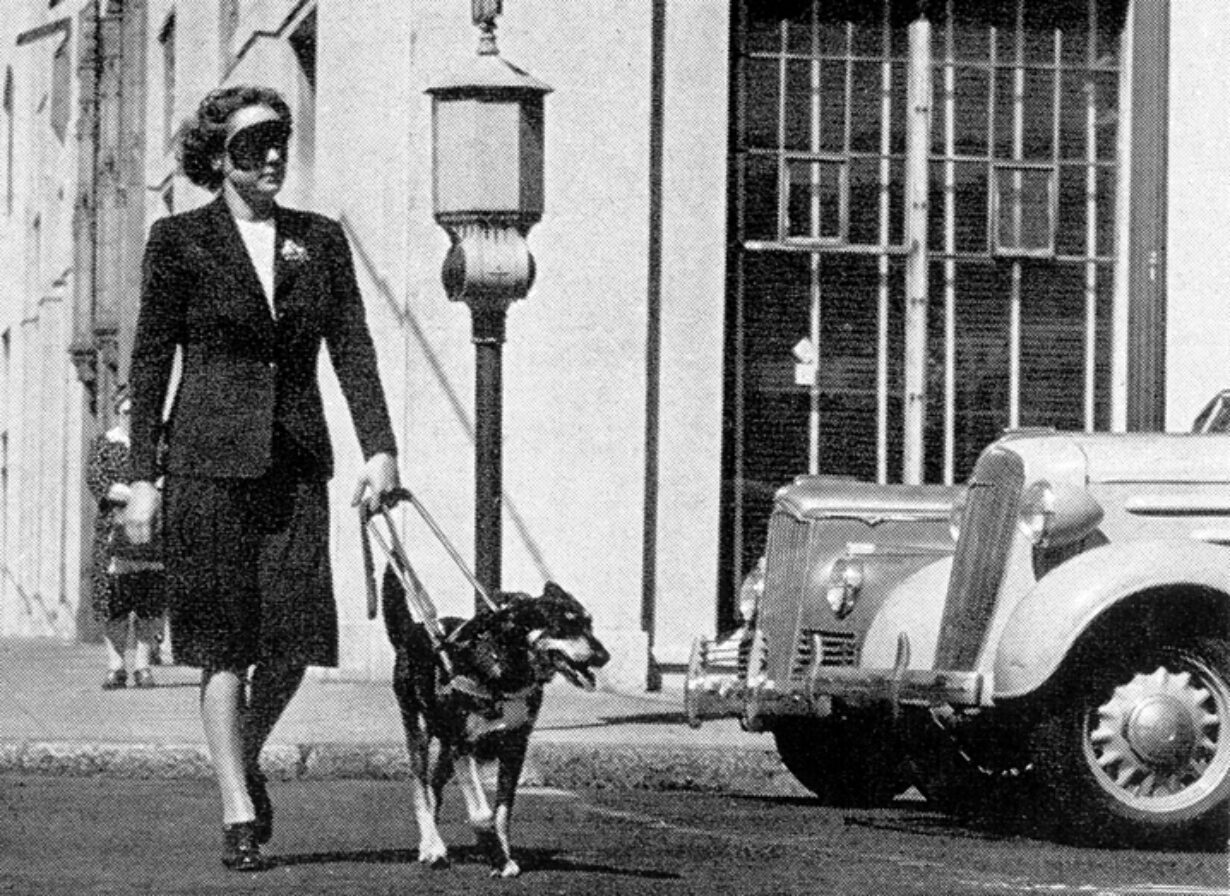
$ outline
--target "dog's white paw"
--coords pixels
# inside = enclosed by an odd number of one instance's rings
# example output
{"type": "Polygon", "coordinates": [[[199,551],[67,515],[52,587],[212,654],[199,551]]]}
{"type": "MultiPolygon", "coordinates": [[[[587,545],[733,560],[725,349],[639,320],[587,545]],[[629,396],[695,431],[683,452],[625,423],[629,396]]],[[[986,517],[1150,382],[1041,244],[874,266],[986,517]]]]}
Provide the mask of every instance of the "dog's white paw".
{"type": "Polygon", "coordinates": [[[490,877],[506,879],[518,877],[521,872],[519,865],[511,859],[506,862],[502,868],[493,869],[490,877]]]}
{"type": "Polygon", "coordinates": [[[449,867],[449,858],[447,848],[443,842],[437,841],[420,843],[418,854],[419,863],[424,864],[433,869],[441,869],[449,867]]]}

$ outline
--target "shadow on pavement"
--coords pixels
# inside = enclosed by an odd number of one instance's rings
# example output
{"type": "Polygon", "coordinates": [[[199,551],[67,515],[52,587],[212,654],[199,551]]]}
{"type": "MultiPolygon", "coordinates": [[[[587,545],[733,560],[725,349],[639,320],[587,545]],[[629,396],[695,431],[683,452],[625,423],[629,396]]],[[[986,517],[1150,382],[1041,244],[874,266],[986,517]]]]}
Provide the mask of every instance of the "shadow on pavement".
{"type": "MultiPolygon", "coordinates": [[[[569,872],[610,875],[653,880],[675,880],[681,878],[678,874],[651,869],[624,868],[615,866],[574,861],[559,855],[557,850],[532,849],[514,850],[514,856],[524,872],[569,872]]],[[[294,854],[271,857],[271,866],[283,867],[341,863],[386,864],[417,865],[417,851],[405,849],[383,849],[294,854]]],[[[486,855],[477,846],[450,847],[450,863],[463,865],[488,864],[486,855]]]]}
{"type": "Polygon", "coordinates": [[[632,715],[622,715],[614,717],[608,716],[600,716],[600,721],[603,725],[610,726],[629,724],[652,724],[675,725],[687,725],[686,715],[682,712],[657,712],[632,715]]]}
{"type": "MultiPolygon", "coordinates": [[[[883,806],[848,811],[843,817],[843,825],[900,833],[946,837],[958,835],[968,839],[978,839],[988,841],[1003,841],[1023,837],[1047,839],[1029,819],[1016,813],[955,815],[930,806],[923,800],[899,797],[883,806]]],[[[734,801],[760,802],[784,806],[797,806],[818,808],[825,805],[815,798],[804,796],[781,796],[750,794],[739,794],[728,797],[734,801]]]]}

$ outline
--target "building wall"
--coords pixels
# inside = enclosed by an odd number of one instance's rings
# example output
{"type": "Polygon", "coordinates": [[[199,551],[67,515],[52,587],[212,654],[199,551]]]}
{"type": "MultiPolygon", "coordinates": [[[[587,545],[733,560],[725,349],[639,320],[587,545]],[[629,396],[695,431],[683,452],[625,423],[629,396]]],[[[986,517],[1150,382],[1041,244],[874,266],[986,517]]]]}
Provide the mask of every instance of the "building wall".
{"type": "Polygon", "coordinates": [[[717,551],[721,493],[722,405],[726,281],[729,3],[722,0],[696,0],[684,3],[666,3],[665,48],[664,170],[661,412],[654,641],[654,659],[660,663],[685,663],[692,639],[699,633],[713,634],[718,576],[717,551]]]}
{"type": "Polygon", "coordinates": [[[1220,112],[1230,104],[1230,82],[1224,62],[1230,52],[1230,9],[1218,4],[1171,3],[1170,14],[1168,189],[1167,329],[1166,354],[1168,430],[1187,430],[1198,412],[1217,391],[1230,387],[1230,338],[1223,324],[1230,299],[1230,251],[1226,244],[1230,229],[1230,182],[1225,175],[1230,147],[1230,120],[1220,112]]]}
{"type": "MultiPolygon", "coordinates": [[[[73,637],[78,632],[80,540],[83,415],[80,388],[66,349],[71,337],[73,274],[72,227],[75,169],[76,70],[80,36],[77,31],[78,3],[60,3],[54,10],[37,3],[24,4],[20,14],[0,17],[0,69],[13,71],[12,150],[12,205],[0,195],[0,334],[4,334],[4,397],[0,431],[5,445],[0,532],[0,635],[73,637]],[[72,21],[69,30],[33,31],[63,17],[72,21]],[[58,67],[52,60],[61,45],[65,55],[58,67]]],[[[8,145],[0,147],[7,167],[8,145]]],[[[0,184],[0,193],[8,194],[8,184],[0,184]]]]}

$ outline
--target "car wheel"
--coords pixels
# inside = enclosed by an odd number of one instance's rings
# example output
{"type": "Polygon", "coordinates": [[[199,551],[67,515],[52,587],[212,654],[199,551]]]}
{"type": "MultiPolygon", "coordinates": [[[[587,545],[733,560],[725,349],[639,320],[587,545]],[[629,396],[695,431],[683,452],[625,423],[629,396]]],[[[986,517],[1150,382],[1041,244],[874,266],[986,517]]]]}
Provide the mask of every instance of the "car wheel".
{"type": "Polygon", "coordinates": [[[773,731],[779,755],[787,768],[802,785],[811,791],[826,805],[845,807],[868,807],[886,804],[902,786],[897,755],[886,722],[859,716],[832,716],[824,719],[807,719],[780,723],[773,731]]]}
{"type": "Polygon", "coordinates": [[[1125,655],[1100,663],[1084,683],[1067,691],[1065,703],[1043,716],[1036,731],[1034,751],[1040,785],[1064,832],[1077,839],[1096,842],[1119,842],[1155,847],[1172,843],[1225,845],[1230,803],[1230,646],[1225,639],[1202,638],[1180,645],[1125,655]]]}

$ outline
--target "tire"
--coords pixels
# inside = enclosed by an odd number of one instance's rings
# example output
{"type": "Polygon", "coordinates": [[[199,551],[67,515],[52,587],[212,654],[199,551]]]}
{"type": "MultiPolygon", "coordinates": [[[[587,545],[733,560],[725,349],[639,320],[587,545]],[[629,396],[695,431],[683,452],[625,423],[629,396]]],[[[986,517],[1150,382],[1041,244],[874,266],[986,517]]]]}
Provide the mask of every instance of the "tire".
{"type": "Polygon", "coordinates": [[[1083,681],[1068,688],[1061,704],[1042,716],[1033,740],[1033,751],[1044,802],[1064,838],[1103,844],[1113,843],[1154,848],[1175,845],[1224,848],[1230,812],[1230,643],[1221,638],[1194,638],[1182,644],[1105,656],[1090,668],[1083,681]]]}
{"type": "Polygon", "coordinates": [[[1027,798],[1031,769],[1010,769],[994,771],[981,768],[959,754],[954,747],[948,754],[932,754],[912,762],[911,781],[926,799],[927,803],[943,813],[959,817],[1013,817],[1027,798]]]}
{"type": "Polygon", "coordinates": [[[773,731],[779,755],[786,767],[801,784],[816,795],[823,804],[837,807],[860,808],[884,805],[903,787],[887,724],[876,719],[857,716],[782,721],[773,731]]]}

